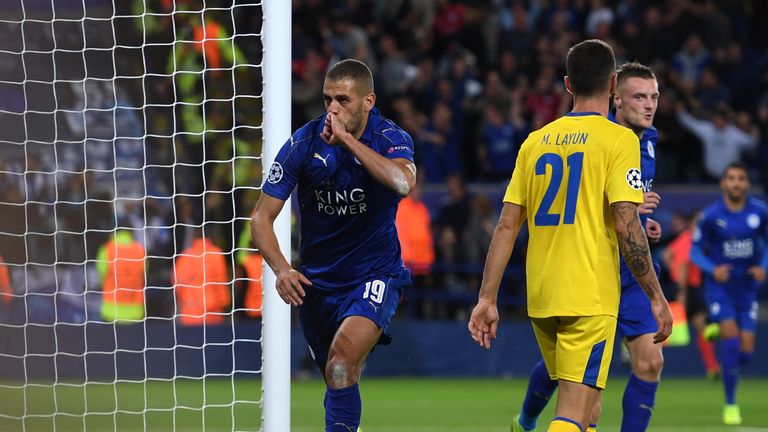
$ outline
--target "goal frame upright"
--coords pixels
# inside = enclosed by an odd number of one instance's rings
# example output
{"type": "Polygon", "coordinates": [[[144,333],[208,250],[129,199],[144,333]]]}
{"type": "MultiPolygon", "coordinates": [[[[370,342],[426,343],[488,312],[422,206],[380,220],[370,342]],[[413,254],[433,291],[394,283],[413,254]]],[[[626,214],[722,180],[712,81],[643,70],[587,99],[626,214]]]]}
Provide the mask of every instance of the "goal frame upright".
{"type": "MultiPolygon", "coordinates": [[[[262,46],[264,51],[263,60],[263,130],[264,142],[262,160],[263,179],[265,178],[279,150],[291,132],[291,2],[283,0],[263,0],[262,46]]],[[[264,298],[262,329],[262,431],[267,432],[289,432],[291,407],[290,388],[291,342],[290,306],[284,303],[275,290],[276,276],[264,262],[263,278],[264,298]]],[[[273,224],[281,252],[288,258],[291,254],[290,200],[288,200],[273,224]]]]}

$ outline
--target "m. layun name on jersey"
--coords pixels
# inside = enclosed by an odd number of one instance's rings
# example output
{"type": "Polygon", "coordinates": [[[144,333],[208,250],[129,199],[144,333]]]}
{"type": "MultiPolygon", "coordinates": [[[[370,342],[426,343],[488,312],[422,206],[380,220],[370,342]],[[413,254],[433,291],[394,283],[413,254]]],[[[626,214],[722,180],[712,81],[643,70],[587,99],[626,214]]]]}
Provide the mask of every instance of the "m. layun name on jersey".
{"type": "Polygon", "coordinates": [[[366,194],[362,188],[355,188],[350,190],[314,190],[314,195],[317,201],[317,208],[318,212],[328,215],[357,215],[367,211],[366,194]]]}

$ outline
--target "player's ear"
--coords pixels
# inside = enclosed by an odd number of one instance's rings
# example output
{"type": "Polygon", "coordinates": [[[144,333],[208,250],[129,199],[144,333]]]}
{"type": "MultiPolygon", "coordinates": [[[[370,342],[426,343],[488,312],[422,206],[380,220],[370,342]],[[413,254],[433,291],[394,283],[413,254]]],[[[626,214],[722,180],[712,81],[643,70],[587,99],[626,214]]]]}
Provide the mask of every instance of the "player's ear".
{"type": "Polygon", "coordinates": [[[621,107],[621,100],[618,94],[619,93],[613,93],[612,97],[613,101],[613,105],[618,109],[622,108],[621,107]]]}
{"type": "Polygon", "coordinates": [[[363,102],[364,104],[363,108],[366,113],[370,111],[374,107],[376,99],[376,94],[372,92],[367,94],[364,98],[363,102]]]}
{"type": "Polygon", "coordinates": [[[614,72],[611,76],[610,88],[609,90],[610,94],[614,94],[616,93],[617,83],[617,74],[615,73],[614,72]]]}
{"type": "Polygon", "coordinates": [[[566,75],[564,78],[564,84],[566,89],[569,93],[573,95],[573,91],[572,90],[570,80],[568,76],[566,75]]]}

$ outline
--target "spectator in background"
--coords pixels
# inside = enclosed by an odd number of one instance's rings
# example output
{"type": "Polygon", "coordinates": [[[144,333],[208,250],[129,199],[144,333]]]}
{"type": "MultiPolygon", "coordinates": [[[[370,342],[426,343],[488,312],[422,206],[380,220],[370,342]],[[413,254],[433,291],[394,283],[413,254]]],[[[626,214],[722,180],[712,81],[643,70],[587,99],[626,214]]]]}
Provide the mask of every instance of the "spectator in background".
{"type": "Polygon", "coordinates": [[[440,207],[437,222],[438,227],[434,229],[436,233],[442,232],[444,227],[449,226],[459,238],[462,238],[467,221],[467,215],[469,215],[471,210],[471,198],[468,192],[463,178],[459,174],[454,174],[447,178],[445,183],[448,194],[440,207]]]}
{"type": "Polygon", "coordinates": [[[424,288],[430,285],[431,268],[435,261],[435,254],[432,230],[432,223],[428,208],[421,199],[421,187],[418,182],[409,195],[401,200],[396,215],[396,225],[401,246],[404,265],[410,270],[415,288],[424,288]]]}
{"type": "Polygon", "coordinates": [[[453,319],[462,320],[466,318],[468,310],[467,309],[465,295],[469,293],[469,286],[467,276],[466,248],[462,241],[462,236],[450,225],[441,226],[437,234],[436,260],[434,273],[435,285],[449,296],[441,297],[441,301],[428,304],[428,315],[438,319],[453,319]]]}
{"type": "Polygon", "coordinates": [[[97,270],[102,281],[103,299],[101,309],[102,318],[108,322],[123,323],[141,321],[145,316],[145,298],[146,274],[145,267],[146,253],[142,244],[133,238],[131,231],[123,228],[126,224],[122,223],[123,227],[118,227],[112,239],[100,248],[98,255],[97,270]]]}
{"type": "Polygon", "coordinates": [[[330,42],[335,58],[340,59],[352,58],[366,63],[373,72],[376,72],[378,65],[378,61],[372,49],[368,35],[364,29],[357,25],[349,15],[338,10],[334,15],[331,26],[332,30],[330,37],[330,42]]]}
{"type": "Polygon", "coordinates": [[[754,127],[749,131],[745,131],[739,128],[728,119],[729,111],[724,108],[719,108],[711,114],[711,120],[698,119],[685,110],[682,104],[678,104],[677,117],[680,123],[701,141],[704,151],[704,164],[705,172],[710,180],[714,181],[720,177],[727,166],[734,162],[742,160],[742,152],[755,149],[759,138],[759,131],[754,127]]]}
{"type": "Polygon", "coordinates": [[[415,296],[417,300],[415,307],[420,317],[428,316],[434,308],[429,301],[421,301],[418,294],[423,294],[434,287],[432,274],[435,261],[435,252],[432,228],[432,220],[426,205],[421,199],[421,188],[419,180],[408,196],[402,199],[398,207],[395,223],[400,241],[404,266],[410,269],[414,288],[418,291],[415,296]]]}
{"type": "MultiPolygon", "coordinates": [[[[663,19],[659,7],[651,5],[645,10],[643,27],[643,45],[647,47],[646,52],[650,53],[648,60],[661,60],[666,61],[672,58],[678,45],[677,36],[673,27],[673,22],[663,19]]],[[[639,60],[645,60],[641,56],[639,60]]]]}
{"type": "MultiPolygon", "coordinates": [[[[468,216],[468,220],[464,235],[463,243],[465,251],[464,252],[469,269],[469,287],[471,291],[478,291],[480,286],[482,270],[488,251],[498,217],[489,198],[484,195],[477,195],[472,199],[471,208],[471,212],[468,216]]],[[[511,169],[507,176],[511,176],[511,169]]]]}
{"type": "Polygon", "coordinates": [[[731,42],[725,50],[724,55],[719,60],[716,66],[718,74],[731,95],[731,106],[736,110],[749,110],[753,109],[760,95],[755,89],[755,83],[760,82],[760,78],[761,70],[765,68],[765,59],[760,60],[759,56],[745,54],[744,49],[740,43],[736,42],[731,42]]]}
{"type": "Polygon", "coordinates": [[[230,304],[229,273],[226,260],[223,251],[208,238],[204,236],[202,227],[196,226],[191,230],[194,239],[191,245],[185,249],[176,257],[174,273],[171,281],[175,288],[178,308],[177,315],[181,325],[201,325],[220,324],[225,322],[226,310],[230,304]]]}
{"type": "Polygon", "coordinates": [[[441,103],[435,106],[430,121],[418,135],[420,147],[417,151],[422,153],[420,157],[421,164],[420,168],[424,170],[426,183],[437,183],[444,182],[449,176],[458,174],[462,171],[459,153],[459,135],[456,130],[453,120],[455,114],[448,105],[441,103]]]}
{"type": "Polygon", "coordinates": [[[731,94],[727,87],[722,84],[719,79],[715,70],[708,66],[703,68],[700,74],[700,79],[695,90],[695,95],[698,100],[698,104],[700,109],[707,112],[715,111],[718,106],[725,106],[729,104],[731,100],[731,94]]]}
{"type": "Polygon", "coordinates": [[[674,58],[673,65],[673,69],[676,73],[679,81],[685,89],[694,89],[699,81],[700,75],[703,69],[710,61],[710,53],[703,44],[701,38],[698,34],[692,34],[687,37],[683,48],[677,52],[674,58]]]}
{"type": "MultiPolygon", "coordinates": [[[[515,2],[512,8],[513,20],[510,31],[504,31],[499,35],[501,36],[499,46],[503,48],[500,63],[503,71],[505,68],[505,63],[509,64],[512,61],[516,62],[528,63],[536,40],[536,33],[531,24],[530,13],[520,2],[515,2]]],[[[505,80],[506,85],[514,85],[515,82],[505,80]]],[[[504,78],[510,77],[506,74],[503,74],[504,78]]]]}
{"type": "Polygon", "coordinates": [[[696,343],[708,377],[715,378],[720,375],[720,366],[715,356],[714,345],[711,341],[704,339],[703,332],[707,322],[707,307],[701,285],[702,280],[701,271],[690,259],[694,217],[690,215],[676,215],[681,221],[684,229],[669,244],[663,251],[662,256],[663,261],[670,274],[670,278],[677,288],[677,300],[685,307],[687,319],[693,326],[696,332],[696,343]]]}
{"type": "Polygon", "coordinates": [[[316,117],[324,112],[324,108],[321,96],[324,71],[327,66],[326,62],[315,49],[311,49],[306,52],[305,58],[300,62],[294,62],[294,73],[292,81],[292,89],[291,94],[293,110],[292,108],[293,117],[292,122],[294,126],[303,124],[311,119],[316,117]]]}
{"type": "Polygon", "coordinates": [[[591,9],[587,16],[586,20],[585,33],[587,36],[594,37],[598,34],[598,26],[603,25],[609,27],[614,23],[614,14],[613,9],[606,6],[604,0],[590,0],[591,9]]]}
{"type": "Polygon", "coordinates": [[[525,98],[525,109],[535,117],[541,118],[543,122],[548,123],[558,118],[563,114],[562,109],[561,92],[558,84],[555,83],[555,70],[551,67],[545,67],[536,78],[534,88],[528,92],[525,98]]]}
{"type": "Polygon", "coordinates": [[[244,294],[243,308],[247,317],[254,318],[261,318],[262,314],[263,298],[263,287],[262,283],[263,269],[263,256],[259,253],[255,251],[247,253],[244,258],[242,264],[245,279],[244,294]]]}
{"type": "Polygon", "coordinates": [[[527,127],[521,115],[521,103],[518,98],[512,105],[511,120],[506,112],[493,105],[487,105],[484,111],[485,119],[479,146],[477,146],[478,157],[484,178],[491,181],[497,181],[508,179],[514,168],[517,152],[519,145],[527,134],[527,127]]]}
{"type": "Polygon", "coordinates": [[[376,83],[377,93],[386,101],[396,94],[404,92],[408,87],[416,75],[416,67],[409,63],[397,45],[396,39],[392,36],[385,34],[379,39],[379,50],[381,54],[381,63],[380,67],[381,71],[377,76],[379,81],[376,83]]]}

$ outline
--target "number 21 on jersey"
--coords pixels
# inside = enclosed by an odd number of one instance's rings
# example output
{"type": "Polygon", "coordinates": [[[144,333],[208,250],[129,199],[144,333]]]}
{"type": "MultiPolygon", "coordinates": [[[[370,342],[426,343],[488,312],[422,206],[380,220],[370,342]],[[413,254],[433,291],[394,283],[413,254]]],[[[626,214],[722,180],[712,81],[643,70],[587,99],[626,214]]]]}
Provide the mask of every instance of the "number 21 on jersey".
{"type": "MultiPolygon", "coordinates": [[[[565,168],[563,159],[558,153],[544,153],[536,160],[535,175],[546,175],[548,165],[551,170],[550,180],[534,218],[535,226],[556,226],[560,224],[561,214],[551,212],[553,203],[562,185],[565,168]]],[[[565,204],[562,224],[573,224],[575,220],[575,215],[580,187],[584,154],[583,152],[577,152],[567,156],[567,174],[565,204]]]]}

